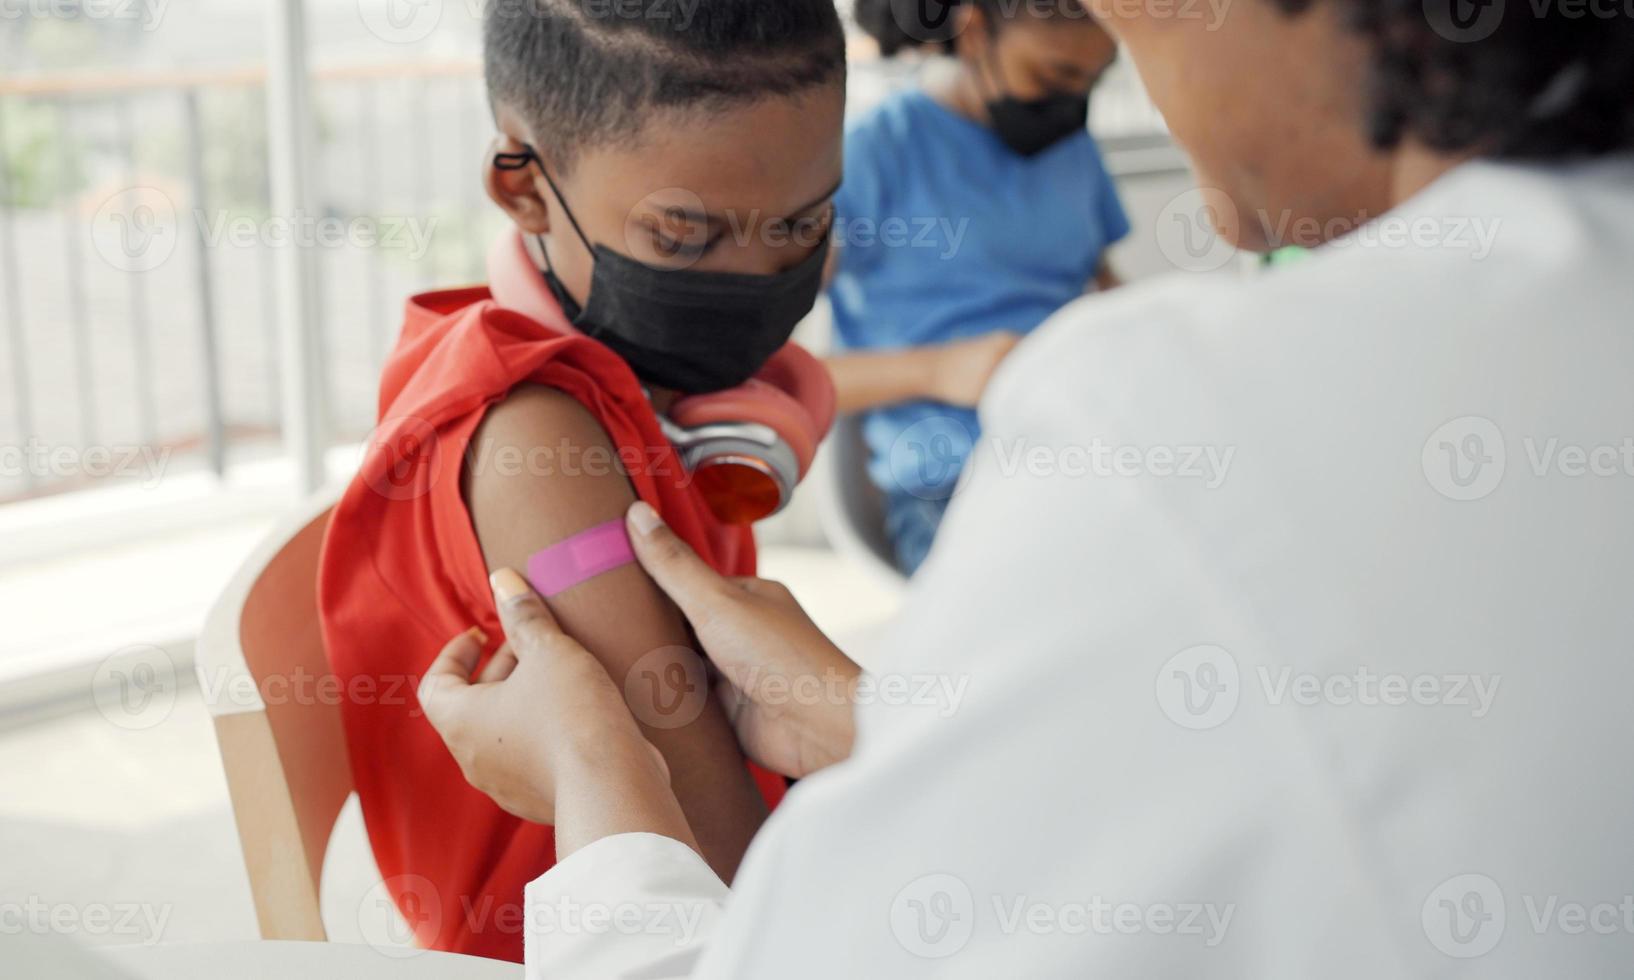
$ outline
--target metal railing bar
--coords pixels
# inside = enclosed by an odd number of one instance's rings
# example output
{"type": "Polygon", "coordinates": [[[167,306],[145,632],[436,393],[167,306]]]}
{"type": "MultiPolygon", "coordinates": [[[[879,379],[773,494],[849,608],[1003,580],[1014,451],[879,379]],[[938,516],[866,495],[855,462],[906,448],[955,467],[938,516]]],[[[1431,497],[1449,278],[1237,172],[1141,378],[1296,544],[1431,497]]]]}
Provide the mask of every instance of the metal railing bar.
{"type": "MultiPolygon", "coordinates": [[[[360,96],[359,156],[364,188],[363,203],[368,214],[378,215],[382,207],[379,188],[383,185],[378,142],[380,138],[378,118],[380,108],[379,81],[363,80],[357,85],[360,96]]],[[[367,315],[374,364],[383,364],[387,353],[388,339],[387,334],[384,278],[379,249],[369,249],[365,258],[366,270],[366,301],[369,307],[367,315]]]]}
{"type": "MultiPolygon", "coordinates": [[[[157,410],[154,383],[151,330],[147,307],[146,276],[139,271],[126,274],[129,291],[129,315],[135,376],[138,429],[140,441],[146,445],[155,445],[157,440],[157,410]]],[[[133,121],[135,99],[128,94],[116,103],[116,124],[121,151],[126,164],[127,186],[136,187],[139,177],[133,121]]]]}
{"type": "Polygon", "coordinates": [[[64,273],[67,287],[68,319],[76,384],[76,403],[79,416],[81,446],[97,445],[97,410],[84,277],[84,254],[81,235],[85,230],[75,206],[74,155],[71,143],[75,133],[72,106],[65,100],[58,100],[56,107],[59,132],[57,141],[59,188],[64,193],[63,224],[65,252],[64,273]]]}
{"type": "MultiPolygon", "coordinates": [[[[280,305],[285,299],[278,294],[277,273],[272,250],[263,245],[257,249],[262,302],[263,352],[267,384],[267,400],[266,407],[268,419],[277,419],[280,409],[280,369],[278,322],[280,305]]],[[[261,174],[261,188],[268,214],[272,214],[272,194],[270,169],[263,155],[261,174]]]]}
{"type": "Polygon", "coordinates": [[[196,282],[200,324],[201,364],[203,374],[207,456],[212,471],[218,476],[224,476],[226,468],[226,440],[222,404],[212,262],[203,228],[209,208],[207,181],[203,161],[203,146],[198,89],[187,89],[183,97],[184,117],[187,136],[187,168],[197,248],[196,282]]]}
{"type": "MultiPolygon", "coordinates": [[[[471,283],[486,282],[486,252],[477,236],[481,226],[482,202],[478,194],[481,172],[471,173],[468,164],[462,158],[459,174],[465,208],[463,216],[467,242],[467,273],[471,283]]],[[[456,91],[455,106],[465,105],[469,111],[459,113],[463,147],[483,146],[479,132],[479,121],[486,119],[486,101],[473,108],[470,98],[456,91]]]]}
{"type": "MultiPolygon", "coordinates": [[[[0,297],[4,302],[5,332],[10,349],[11,389],[19,444],[26,442],[34,433],[31,409],[31,397],[23,331],[22,286],[13,220],[13,209],[9,151],[4,122],[4,112],[0,110],[0,286],[0,297]]],[[[21,476],[24,493],[31,492],[35,485],[35,475],[29,467],[23,467],[21,476]]]]}
{"type": "MultiPolygon", "coordinates": [[[[314,254],[302,247],[287,247],[277,252],[281,378],[281,431],[298,476],[297,492],[305,495],[314,491],[326,481],[324,450],[329,426],[320,347],[322,335],[321,281],[314,254]]],[[[313,123],[306,18],[303,0],[273,0],[267,5],[269,36],[269,73],[265,85],[268,108],[268,154],[271,171],[271,215],[291,219],[310,210],[316,178],[312,161],[317,137],[313,123]]]]}
{"type": "Polygon", "coordinates": [[[430,128],[429,85],[423,77],[412,81],[413,89],[413,100],[410,104],[421,108],[412,114],[412,133],[410,155],[412,163],[412,173],[413,201],[426,201],[437,200],[430,168],[435,145],[430,128]]]}

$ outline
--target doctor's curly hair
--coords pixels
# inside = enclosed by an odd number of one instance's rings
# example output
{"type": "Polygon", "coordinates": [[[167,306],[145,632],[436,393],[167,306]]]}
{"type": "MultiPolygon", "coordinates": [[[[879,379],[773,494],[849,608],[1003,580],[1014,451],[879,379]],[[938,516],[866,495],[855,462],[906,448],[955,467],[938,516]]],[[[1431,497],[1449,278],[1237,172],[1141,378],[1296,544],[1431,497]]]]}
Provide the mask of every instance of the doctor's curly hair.
{"type": "Polygon", "coordinates": [[[1369,89],[1369,134],[1375,145],[1390,149],[1410,137],[1437,151],[1511,160],[1548,160],[1598,156],[1634,150],[1634,4],[1623,0],[1359,0],[1271,0],[1289,14],[1298,14],[1320,3],[1337,3],[1353,28],[1365,36],[1374,50],[1369,89]]]}

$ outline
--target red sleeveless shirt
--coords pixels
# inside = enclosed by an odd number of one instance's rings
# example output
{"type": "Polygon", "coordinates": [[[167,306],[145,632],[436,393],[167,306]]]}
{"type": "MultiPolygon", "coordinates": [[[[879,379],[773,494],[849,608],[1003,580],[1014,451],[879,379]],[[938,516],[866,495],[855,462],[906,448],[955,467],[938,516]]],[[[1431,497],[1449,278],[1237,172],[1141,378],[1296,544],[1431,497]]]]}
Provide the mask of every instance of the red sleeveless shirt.
{"type": "MultiPolygon", "coordinates": [[[[610,349],[572,330],[514,235],[498,244],[489,262],[496,294],[483,287],[425,294],[409,300],[401,336],[383,371],[379,423],[356,475],[337,506],[324,543],[318,592],[323,632],[332,668],[350,697],[341,705],[351,767],[376,861],[394,900],[424,947],[521,962],[523,888],[555,863],[553,829],[515,819],[466,783],[453,758],[420,712],[413,692],[426,667],[449,639],[475,624],[487,632],[496,648],[503,633],[487,583],[488,570],[461,493],[461,473],[469,442],[487,410],[522,382],[546,385],[573,396],[599,420],[617,451],[655,464],[629,468],[634,491],[711,565],[728,576],[754,574],[756,548],[749,528],[720,524],[688,483],[634,374],[610,349]]],[[[765,798],[774,806],[785,790],[782,779],[750,765],[765,798]]]]}

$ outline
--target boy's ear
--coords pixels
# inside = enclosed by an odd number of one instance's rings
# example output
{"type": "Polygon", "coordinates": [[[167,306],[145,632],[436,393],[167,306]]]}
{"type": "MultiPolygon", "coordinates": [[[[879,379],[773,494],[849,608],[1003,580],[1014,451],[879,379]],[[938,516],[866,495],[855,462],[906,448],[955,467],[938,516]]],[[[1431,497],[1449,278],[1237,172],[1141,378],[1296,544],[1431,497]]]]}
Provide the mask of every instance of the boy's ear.
{"type": "Polygon", "coordinates": [[[489,196],[510,218],[523,233],[531,235],[547,234],[550,230],[550,205],[539,189],[543,182],[535,164],[513,169],[496,166],[496,157],[503,155],[519,155],[529,152],[528,147],[516,138],[501,134],[490,143],[483,163],[484,185],[489,196]]]}

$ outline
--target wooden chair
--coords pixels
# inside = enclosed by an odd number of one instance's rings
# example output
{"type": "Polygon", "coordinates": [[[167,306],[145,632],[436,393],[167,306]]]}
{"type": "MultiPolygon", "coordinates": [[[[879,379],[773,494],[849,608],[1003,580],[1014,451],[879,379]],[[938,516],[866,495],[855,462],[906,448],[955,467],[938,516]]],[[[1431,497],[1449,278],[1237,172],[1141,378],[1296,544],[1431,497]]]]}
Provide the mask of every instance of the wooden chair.
{"type": "Polygon", "coordinates": [[[211,711],[263,940],[323,941],[327,938],[320,912],[319,884],[330,837],[339,813],[353,789],[338,704],[315,680],[330,675],[319,626],[316,581],[321,544],[336,497],[328,495],[313,500],[265,540],[242,566],[213,605],[198,643],[196,666],[211,711]],[[271,704],[262,695],[275,694],[271,704]]]}

